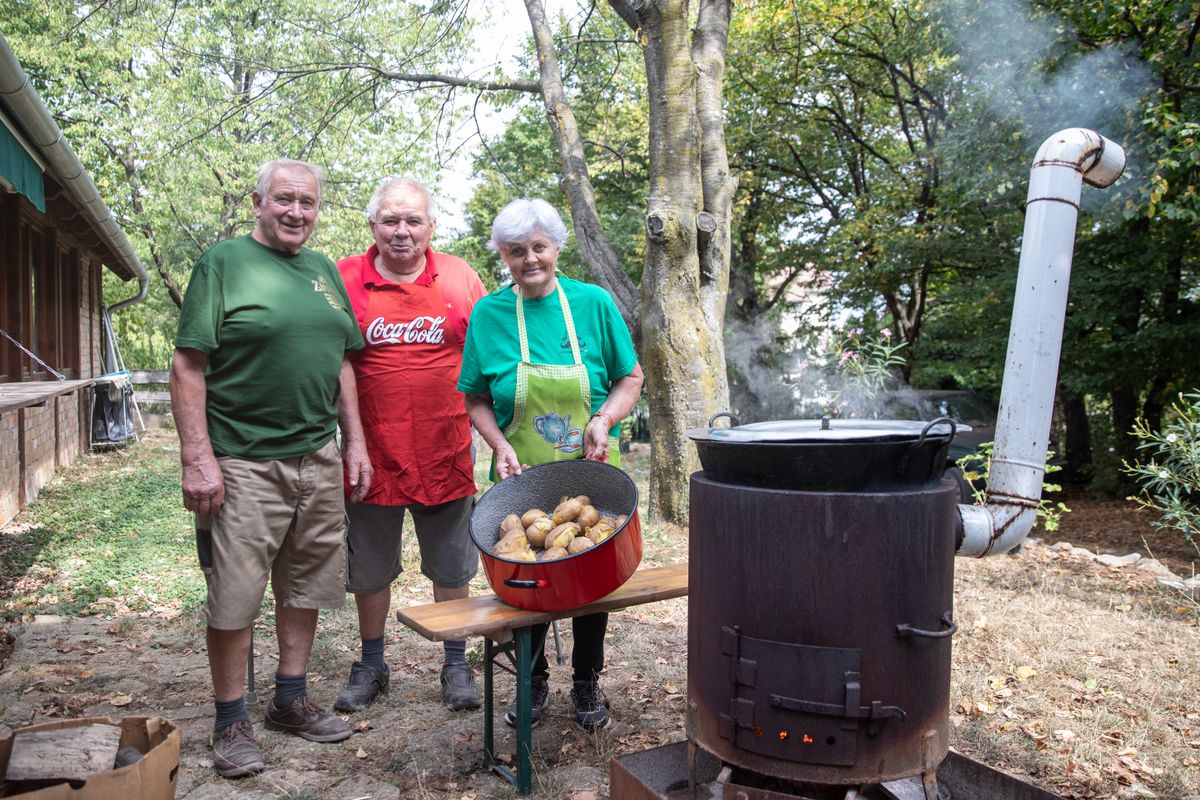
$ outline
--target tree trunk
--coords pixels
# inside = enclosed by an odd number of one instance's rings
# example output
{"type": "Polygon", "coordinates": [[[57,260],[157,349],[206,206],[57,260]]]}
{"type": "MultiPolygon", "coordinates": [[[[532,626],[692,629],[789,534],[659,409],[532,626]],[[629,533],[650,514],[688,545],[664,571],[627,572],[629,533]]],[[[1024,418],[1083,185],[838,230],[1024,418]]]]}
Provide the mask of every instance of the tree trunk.
{"type": "Polygon", "coordinates": [[[1065,450],[1064,482],[1083,483],[1086,479],[1086,469],[1092,464],[1092,454],[1090,434],[1090,426],[1084,397],[1063,391],[1060,396],[1065,430],[1065,450]]]}
{"type": "Polygon", "coordinates": [[[721,125],[721,90],[729,14],[727,2],[703,2],[694,48],[690,46],[689,11],[687,0],[664,0],[643,3],[637,10],[644,49],[650,110],[649,150],[651,183],[647,213],[647,255],[642,287],[642,355],[647,377],[652,424],[651,517],[685,525],[688,513],[688,476],[699,468],[697,453],[684,431],[703,425],[711,414],[728,406],[728,394],[722,334],[729,261],[729,205],[734,183],[729,177],[721,125]]]}
{"type": "Polygon", "coordinates": [[[639,338],[639,300],[637,288],[622,267],[602,228],[595,203],[594,192],[588,173],[583,140],[564,89],[558,60],[542,0],[525,0],[539,60],[539,80],[549,125],[553,134],[563,170],[559,185],[569,203],[577,244],[593,280],[612,294],[625,321],[635,338],[639,338]]]}

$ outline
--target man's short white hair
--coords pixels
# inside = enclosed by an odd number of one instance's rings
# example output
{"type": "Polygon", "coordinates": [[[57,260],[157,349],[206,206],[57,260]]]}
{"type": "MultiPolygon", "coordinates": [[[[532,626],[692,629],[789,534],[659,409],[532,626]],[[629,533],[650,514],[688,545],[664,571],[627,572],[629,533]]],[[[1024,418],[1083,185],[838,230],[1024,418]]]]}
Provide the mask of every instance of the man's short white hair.
{"type": "Polygon", "coordinates": [[[539,231],[543,234],[560,250],[565,244],[568,236],[566,227],[557,211],[546,201],[539,198],[521,198],[510,202],[498,213],[494,221],[488,247],[498,251],[500,246],[522,243],[539,231]]]}
{"type": "Polygon", "coordinates": [[[365,209],[368,221],[373,223],[378,221],[378,214],[380,206],[387,200],[406,189],[418,192],[426,199],[426,213],[430,220],[436,222],[438,209],[437,204],[430,191],[421,181],[407,177],[389,177],[382,180],[376,188],[367,204],[365,209]]]}
{"type": "Polygon", "coordinates": [[[317,205],[320,206],[323,193],[323,187],[326,177],[323,168],[315,164],[292,159],[281,158],[266,162],[260,166],[257,178],[256,191],[261,201],[265,201],[269,193],[271,182],[275,173],[281,169],[300,169],[308,172],[315,180],[317,187],[317,205]]]}

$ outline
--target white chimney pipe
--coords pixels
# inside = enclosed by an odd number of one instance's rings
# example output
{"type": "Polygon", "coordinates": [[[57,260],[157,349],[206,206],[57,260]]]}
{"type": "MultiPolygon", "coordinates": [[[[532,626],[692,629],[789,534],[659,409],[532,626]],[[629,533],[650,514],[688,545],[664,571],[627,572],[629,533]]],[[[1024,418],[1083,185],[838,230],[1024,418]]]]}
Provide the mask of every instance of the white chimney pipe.
{"type": "Polygon", "coordinates": [[[1045,141],[1037,153],[1031,173],[1016,290],[993,455],[988,480],[986,506],[958,505],[963,535],[957,549],[958,555],[979,557],[1009,551],[1023,540],[1033,525],[1041,495],[1067,303],[1068,287],[1082,182],[1101,189],[1115,182],[1125,168],[1125,152],[1119,145],[1090,130],[1076,128],[1060,131],[1045,141]]]}

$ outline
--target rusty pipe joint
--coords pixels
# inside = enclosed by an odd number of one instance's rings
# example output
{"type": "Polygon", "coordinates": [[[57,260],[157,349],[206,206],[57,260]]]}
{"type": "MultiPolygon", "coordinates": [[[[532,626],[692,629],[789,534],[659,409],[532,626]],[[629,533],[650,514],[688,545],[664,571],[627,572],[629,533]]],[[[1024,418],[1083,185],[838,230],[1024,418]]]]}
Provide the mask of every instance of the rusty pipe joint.
{"type": "Polygon", "coordinates": [[[1073,127],[1054,134],[1039,147],[1030,175],[1025,224],[993,456],[989,472],[986,505],[958,505],[963,533],[957,554],[976,557],[1008,552],[1022,541],[1033,526],[1041,496],[1067,304],[1067,293],[1083,182],[1102,189],[1119,179],[1126,163],[1123,148],[1093,131],[1073,127]]]}

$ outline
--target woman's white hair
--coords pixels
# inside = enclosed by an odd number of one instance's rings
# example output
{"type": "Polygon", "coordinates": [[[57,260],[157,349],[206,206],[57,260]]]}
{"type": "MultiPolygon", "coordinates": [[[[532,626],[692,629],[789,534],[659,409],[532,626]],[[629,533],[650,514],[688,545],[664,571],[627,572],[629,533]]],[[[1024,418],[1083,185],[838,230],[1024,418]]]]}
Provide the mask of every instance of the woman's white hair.
{"type": "Polygon", "coordinates": [[[317,185],[317,205],[320,206],[322,200],[324,183],[326,179],[324,170],[318,165],[307,162],[292,159],[281,158],[262,163],[257,174],[256,192],[264,203],[270,191],[271,182],[275,173],[281,169],[295,168],[307,171],[314,179],[317,185]]]}
{"type": "Polygon", "coordinates": [[[491,237],[488,243],[488,248],[498,251],[500,246],[524,242],[540,230],[559,250],[565,245],[568,235],[567,230],[559,214],[547,201],[537,198],[522,198],[510,202],[498,213],[493,223],[491,237]]]}
{"type": "Polygon", "coordinates": [[[415,179],[406,177],[389,177],[384,179],[379,183],[367,204],[365,210],[369,223],[378,221],[379,208],[387,199],[405,189],[416,191],[426,199],[426,213],[430,220],[436,222],[438,209],[437,204],[428,188],[421,182],[415,179]]]}

